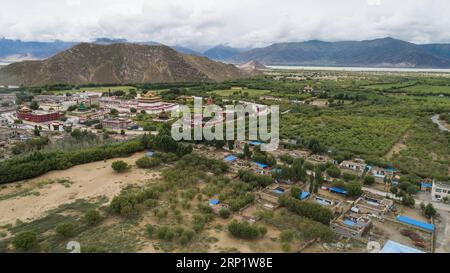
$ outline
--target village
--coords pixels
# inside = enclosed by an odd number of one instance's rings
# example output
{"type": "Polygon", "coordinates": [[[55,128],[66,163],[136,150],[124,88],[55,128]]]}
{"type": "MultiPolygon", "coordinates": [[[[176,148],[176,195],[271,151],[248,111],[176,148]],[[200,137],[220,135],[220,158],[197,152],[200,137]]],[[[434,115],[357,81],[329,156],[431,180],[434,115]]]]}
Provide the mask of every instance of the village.
{"type": "MultiPolygon", "coordinates": [[[[265,177],[270,183],[259,185],[251,190],[256,199],[234,210],[231,218],[258,226],[265,211],[272,213],[288,205],[289,200],[294,199],[302,204],[315,204],[331,212],[332,217],[326,225],[339,238],[336,243],[327,244],[315,239],[301,245],[294,251],[303,252],[325,252],[332,251],[398,253],[432,253],[443,246],[435,243],[449,235],[447,231],[450,190],[449,184],[432,178],[426,178],[413,185],[409,181],[409,175],[388,166],[378,166],[358,157],[338,159],[326,152],[314,152],[309,149],[296,147],[297,139],[281,139],[279,149],[264,153],[260,147],[265,142],[255,139],[254,140],[217,143],[185,142],[194,147],[194,153],[212,159],[225,162],[229,167],[228,178],[244,180],[258,179],[248,174],[265,177]],[[301,164],[306,171],[302,176],[291,175],[296,164],[301,164]]],[[[180,105],[192,105],[195,98],[202,100],[206,106],[214,104],[214,98],[183,95],[166,101],[155,91],[142,91],[130,100],[94,91],[67,94],[37,95],[29,102],[16,105],[16,95],[0,94],[2,103],[1,107],[0,146],[3,161],[23,152],[17,149],[38,139],[45,138],[45,144],[63,142],[66,136],[74,136],[74,132],[89,132],[108,141],[121,142],[148,135],[158,135],[161,124],[170,125],[174,120],[170,114],[179,110],[180,105]]],[[[218,194],[212,194],[206,203],[218,217],[224,211],[230,211],[230,205],[218,194]]],[[[247,99],[233,102],[255,107],[257,115],[269,115],[261,101],[282,100],[268,96],[263,96],[256,100],[247,99]]],[[[302,89],[301,94],[311,94],[315,90],[308,85],[302,89]]],[[[160,153],[150,149],[145,155],[150,158],[160,153]]],[[[201,121],[203,127],[209,119],[202,117],[201,121]]],[[[33,151],[37,146],[25,151],[33,151]]],[[[235,88],[239,93],[243,89],[235,88]]]]}

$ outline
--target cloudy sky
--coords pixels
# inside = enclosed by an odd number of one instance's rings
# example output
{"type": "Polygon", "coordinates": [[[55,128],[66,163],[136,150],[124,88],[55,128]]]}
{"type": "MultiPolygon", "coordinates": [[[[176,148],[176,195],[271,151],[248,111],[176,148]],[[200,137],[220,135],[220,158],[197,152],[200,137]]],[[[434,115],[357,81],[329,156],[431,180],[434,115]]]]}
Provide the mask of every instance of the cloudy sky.
{"type": "Polygon", "coordinates": [[[418,43],[441,42],[450,42],[450,6],[448,0],[256,0],[39,0],[0,0],[0,37],[28,40],[48,41],[56,39],[70,41],[89,41],[97,37],[125,38],[131,41],[156,41],[171,45],[182,45],[197,48],[210,45],[223,44],[240,47],[264,46],[275,42],[298,41],[317,39],[329,41],[348,40],[362,40],[390,36],[418,43]]]}

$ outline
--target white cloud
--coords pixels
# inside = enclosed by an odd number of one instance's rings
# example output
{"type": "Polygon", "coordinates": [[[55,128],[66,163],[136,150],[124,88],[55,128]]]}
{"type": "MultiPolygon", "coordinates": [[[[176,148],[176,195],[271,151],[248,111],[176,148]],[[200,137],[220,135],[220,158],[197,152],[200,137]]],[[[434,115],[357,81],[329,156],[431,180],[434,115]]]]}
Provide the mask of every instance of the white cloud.
{"type": "Polygon", "coordinates": [[[341,40],[359,40],[390,36],[414,42],[450,42],[450,16],[450,6],[446,0],[398,0],[392,1],[376,0],[189,0],[40,0],[15,0],[0,4],[0,36],[29,40],[57,40],[88,41],[98,37],[126,38],[131,41],[157,41],[168,44],[176,44],[195,47],[204,45],[227,44],[241,47],[266,45],[274,42],[301,41],[312,39],[318,39],[330,41],[341,40]]]}

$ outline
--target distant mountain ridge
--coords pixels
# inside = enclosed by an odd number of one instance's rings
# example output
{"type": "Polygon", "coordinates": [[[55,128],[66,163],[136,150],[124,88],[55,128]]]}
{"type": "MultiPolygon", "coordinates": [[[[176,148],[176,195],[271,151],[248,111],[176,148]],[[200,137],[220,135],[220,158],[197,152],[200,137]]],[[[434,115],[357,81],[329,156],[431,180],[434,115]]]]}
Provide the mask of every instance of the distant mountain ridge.
{"type": "MultiPolygon", "coordinates": [[[[52,56],[76,45],[80,42],[65,42],[61,41],[43,42],[32,42],[17,40],[13,40],[2,38],[0,41],[0,63],[10,63],[28,60],[42,60],[52,56]]],[[[92,43],[102,45],[109,45],[119,43],[132,43],[127,40],[119,38],[118,39],[103,37],[95,39],[92,43]]],[[[189,48],[181,46],[170,46],[174,49],[182,53],[200,56],[203,56],[203,54],[189,48]]],[[[137,42],[137,44],[150,45],[163,45],[160,43],[152,41],[146,42],[137,42]]]]}
{"type": "MultiPolygon", "coordinates": [[[[349,66],[423,68],[450,68],[450,44],[426,44],[420,45],[399,40],[388,37],[388,38],[360,41],[327,42],[316,40],[302,42],[276,43],[263,48],[248,49],[236,48],[223,45],[215,46],[201,53],[181,45],[170,46],[181,53],[199,56],[205,56],[213,60],[231,63],[242,64],[252,61],[256,61],[265,65],[293,65],[316,66],[349,66]]],[[[26,42],[18,40],[10,40],[2,38],[0,42],[0,63],[10,63],[25,60],[40,60],[50,57],[79,43],[58,41],[52,42],[26,42]]],[[[98,38],[92,43],[103,45],[110,45],[118,43],[130,43],[126,39],[98,38]]],[[[151,41],[147,42],[139,42],[136,44],[153,45],[162,45],[161,43],[151,41]]]]}
{"type": "Polygon", "coordinates": [[[48,84],[86,84],[91,83],[104,84],[108,83],[113,84],[163,82],[200,82],[229,80],[244,77],[246,74],[233,65],[212,61],[205,57],[182,54],[169,47],[162,45],[153,46],[125,43],[116,43],[104,45],[89,43],[82,43],[42,61],[25,61],[11,64],[0,69],[0,84],[5,85],[41,86],[48,84]]]}
{"type": "Polygon", "coordinates": [[[274,44],[264,48],[260,48],[241,53],[233,57],[230,61],[237,63],[243,63],[254,60],[266,65],[296,65],[319,66],[358,66],[381,67],[406,67],[429,68],[450,68],[450,45],[444,44],[419,45],[387,37],[389,38],[361,41],[326,42],[315,40],[296,43],[284,43],[274,44]]]}
{"type": "Polygon", "coordinates": [[[227,61],[231,60],[236,56],[241,53],[246,51],[246,49],[235,48],[228,46],[222,45],[218,45],[207,50],[203,53],[205,56],[213,60],[223,61],[227,61]]]}

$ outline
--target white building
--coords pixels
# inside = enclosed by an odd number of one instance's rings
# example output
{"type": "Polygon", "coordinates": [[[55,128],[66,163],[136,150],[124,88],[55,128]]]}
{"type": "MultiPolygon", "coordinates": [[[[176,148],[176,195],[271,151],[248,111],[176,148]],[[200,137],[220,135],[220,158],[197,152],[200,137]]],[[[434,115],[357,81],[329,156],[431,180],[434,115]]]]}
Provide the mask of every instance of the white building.
{"type": "Polygon", "coordinates": [[[438,182],[434,181],[433,183],[432,190],[432,201],[436,202],[438,201],[442,201],[443,198],[446,197],[450,199],[450,183],[438,182]]]}

